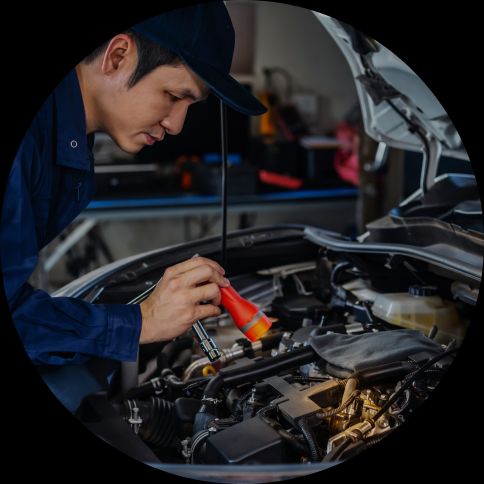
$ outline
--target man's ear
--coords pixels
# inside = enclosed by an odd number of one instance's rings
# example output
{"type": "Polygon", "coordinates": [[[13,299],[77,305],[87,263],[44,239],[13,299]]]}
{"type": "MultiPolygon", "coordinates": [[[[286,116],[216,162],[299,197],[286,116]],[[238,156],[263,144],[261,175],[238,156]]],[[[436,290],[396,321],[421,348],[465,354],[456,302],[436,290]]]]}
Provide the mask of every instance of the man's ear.
{"type": "Polygon", "coordinates": [[[101,67],[101,72],[106,75],[110,75],[120,71],[120,70],[127,69],[131,72],[136,65],[137,59],[137,50],[135,42],[133,38],[127,34],[118,34],[110,40],[102,58],[101,67]]]}

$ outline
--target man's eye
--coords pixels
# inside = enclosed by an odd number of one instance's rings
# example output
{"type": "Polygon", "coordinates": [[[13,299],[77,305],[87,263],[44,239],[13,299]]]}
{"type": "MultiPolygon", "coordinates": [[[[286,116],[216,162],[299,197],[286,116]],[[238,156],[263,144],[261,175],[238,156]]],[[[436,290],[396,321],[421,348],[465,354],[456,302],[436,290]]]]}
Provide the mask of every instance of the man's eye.
{"type": "Polygon", "coordinates": [[[170,93],[169,95],[171,100],[171,101],[175,102],[181,99],[181,98],[178,97],[170,93]]]}

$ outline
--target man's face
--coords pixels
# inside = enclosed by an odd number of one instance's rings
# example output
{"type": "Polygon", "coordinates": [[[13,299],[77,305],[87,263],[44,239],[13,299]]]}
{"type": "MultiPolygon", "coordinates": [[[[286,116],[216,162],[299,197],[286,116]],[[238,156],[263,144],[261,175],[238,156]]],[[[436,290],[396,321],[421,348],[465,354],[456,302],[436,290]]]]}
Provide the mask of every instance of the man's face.
{"type": "Polygon", "coordinates": [[[191,70],[184,65],[180,64],[176,66],[159,66],[140,80],[132,87],[128,89],[127,83],[128,77],[121,77],[118,83],[113,85],[108,101],[103,106],[103,131],[107,132],[121,149],[132,154],[139,152],[143,147],[162,140],[166,134],[175,135],[181,132],[189,106],[195,102],[205,99],[208,94],[208,87],[191,70]]]}

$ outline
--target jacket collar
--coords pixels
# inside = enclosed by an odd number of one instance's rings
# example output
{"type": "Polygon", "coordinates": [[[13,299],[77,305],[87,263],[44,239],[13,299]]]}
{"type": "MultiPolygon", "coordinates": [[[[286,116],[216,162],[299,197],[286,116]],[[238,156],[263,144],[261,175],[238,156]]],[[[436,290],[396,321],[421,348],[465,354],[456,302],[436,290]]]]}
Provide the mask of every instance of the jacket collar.
{"type": "Polygon", "coordinates": [[[87,136],[86,129],[85,112],[79,83],[75,69],[72,69],[63,80],[59,83],[54,92],[57,133],[57,162],[59,165],[82,170],[90,170],[91,163],[93,160],[92,148],[94,139],[94,135],[87,136]]]}

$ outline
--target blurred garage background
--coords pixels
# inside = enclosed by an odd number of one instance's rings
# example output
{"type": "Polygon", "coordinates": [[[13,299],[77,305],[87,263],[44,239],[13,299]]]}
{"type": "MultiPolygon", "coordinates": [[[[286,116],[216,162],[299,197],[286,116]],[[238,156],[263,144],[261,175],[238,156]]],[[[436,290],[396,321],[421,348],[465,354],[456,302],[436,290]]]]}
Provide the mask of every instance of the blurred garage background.
{"type": "MultiPolygon", "coordinates": [[[[378,152],[378,144],[364,135],[355,87],[350,70],[340,50],[311,11],[285,4],[235,0],[226,3],[236,29],[236,46],[231,73],[271,108],[263,117],[249,118],[228,110],[229,171],[228,178],[229,205],[228,229],[283,223],[304,223],[340,232],[353,238],[365,231],[365,223],[384,214],[418,186],[421,155],[391,149],[384,153],[378,152]]],[[[30,281],[33,285],[51,292],[78,277],[113,260],[202,237],[221,234],[220,188],[221,184],[219,102],[212,96],[205,102],[191,107],[182,134],[168,138],[158,145],[147,147],[135,156],[124,154],[105,136],[96,134],[96,196],[88,207],[65,232],[42,251],[39,264],[30,281]]],[[[440,170],[464,171],[471,166],[443,159],[440,170]]]]}

